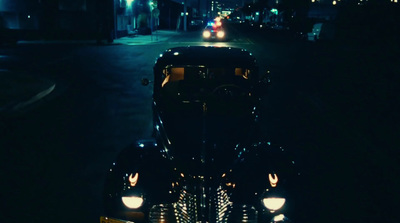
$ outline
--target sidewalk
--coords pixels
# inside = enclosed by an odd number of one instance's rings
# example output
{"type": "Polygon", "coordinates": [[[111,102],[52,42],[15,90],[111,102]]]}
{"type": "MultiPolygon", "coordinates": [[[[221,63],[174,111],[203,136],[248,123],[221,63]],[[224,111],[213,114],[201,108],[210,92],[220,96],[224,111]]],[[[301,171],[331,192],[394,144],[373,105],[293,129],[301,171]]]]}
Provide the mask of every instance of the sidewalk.
{"type": "MultiPolygon", "coordinates": [[[[28,74],[10,72],[10,71],[0,69],[0,115],[4,113],[21,111],[26,107],[38,101],[53,92],[57,84],[50,80],[42,79],[34,77],[28,74]]],[[[128,36],[116,39],[111,43],[105,43],[105,45],[136,45],[155,44],[160,42],[164,42],[176,35],[181,34],[177,31],[165,30],[158,30],[149,35],[138,35],[128,36]]],[[[90,44],[92,45],[96,44],[96,40],[56,40],[52,41],[38,40],[33,41],[18,41],[17,45],[32,44],[90,44]]]]}
{"type": "Polygon", "coordinates": [[[180,34],[180,32],[179,31],[165,30],[156,30],[158,31],[154,31],[151,35],[136,35],[123,37],[115,40],[112,44],[136,45],[152,44],[153,43],[164,42],[168,41],[168,39],[172,38],[175,36],[180,34]]]}
{"type": "MultiPolygon", "coordinates": [[[[132,35],[114,39],[112,43],[107,43],[104,39],[101,45],[138,45],[151,44],[160,42],[164,42],[173,37],[180,34],[180,31],[166,30],[156,30],[150,35],[132,35]]],[[[87,40],[24,40],[18,41],[18,45],[35,44],[85,44],[92,45],[97,44],[96,40],[92,39],[87,40]]]]}

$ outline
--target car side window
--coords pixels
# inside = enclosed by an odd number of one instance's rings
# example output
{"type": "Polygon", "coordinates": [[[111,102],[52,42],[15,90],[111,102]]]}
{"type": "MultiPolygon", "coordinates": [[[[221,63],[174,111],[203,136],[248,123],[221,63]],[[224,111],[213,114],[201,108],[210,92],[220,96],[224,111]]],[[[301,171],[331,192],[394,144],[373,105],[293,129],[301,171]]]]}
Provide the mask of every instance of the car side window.
{"type": "Polygon", "coordinates": [[[249,69],[241,68],[235,68],[235,76],[241,76],[245,79],[249,79],[250,77],[250,71],[249,69]]]}
{"type": "Polygon", "coordinates": [[[179,81],[184,79],[184,75],[185,71],[184,67],[171,67],[173,68],[168,68],[164,69],[163,74],[164,72],[165,77],[162,83],[162,87],[164,87],[166,83],[179,81]]]}

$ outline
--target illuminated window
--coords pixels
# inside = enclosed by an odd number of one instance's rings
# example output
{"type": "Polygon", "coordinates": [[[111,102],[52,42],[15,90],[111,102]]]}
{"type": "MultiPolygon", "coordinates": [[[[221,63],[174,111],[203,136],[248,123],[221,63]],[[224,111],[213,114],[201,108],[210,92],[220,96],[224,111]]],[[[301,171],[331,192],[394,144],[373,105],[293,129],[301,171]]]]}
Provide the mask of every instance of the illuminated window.
{"type": "Polygon", "coordinates": [[[162,87],[169,82],[173,82],[183,80],[184,78],[184,68],[182,67],[172,67],[174,68],[170,68],[170,70],[164,70],[164,72],[162,73],[166,74],[166,76],[162,84],[162,87]]]}
{"type": "Polygon", "coordinates": [[[182,67],[173,67],[175,68],[171,68],[170,79],[170,81],[176,81],[183,80],[184,78],[184,68],[182,67]]]}
{"type": "Polygon", "coordinates": [[[241,68],[235,68],[235,76],[241,76],[245,79],[248,79],[250,75],[250,70],[241,68]]]}

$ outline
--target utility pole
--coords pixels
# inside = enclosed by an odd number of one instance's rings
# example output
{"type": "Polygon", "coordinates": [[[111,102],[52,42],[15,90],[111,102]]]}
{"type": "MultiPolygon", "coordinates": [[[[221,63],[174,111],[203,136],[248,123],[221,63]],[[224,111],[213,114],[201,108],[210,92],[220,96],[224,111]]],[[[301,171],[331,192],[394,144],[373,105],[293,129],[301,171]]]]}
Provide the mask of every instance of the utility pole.
{"type": "Polygon", "coordinates": [[[184,25],[183,23],[184,27],[184,30],[186,33],[187,29],[187,0],[185,0],[184,3],[184,25]]]}
{"type": "MultiPolygon", "coordinates": [[[[113,29],[114,27],[113,32],[113,39],[116,39],[117,37],[117,31],[118,27],[116,26],[118,25],[117,18],[118,20],[117,14],[117,10],[116,6],[117,8],[116,2],[117,1],[113,0],[113,29]]],[[[112,40],[109,40],[109,42],[111,41],[112,43],[112,40]]]]}

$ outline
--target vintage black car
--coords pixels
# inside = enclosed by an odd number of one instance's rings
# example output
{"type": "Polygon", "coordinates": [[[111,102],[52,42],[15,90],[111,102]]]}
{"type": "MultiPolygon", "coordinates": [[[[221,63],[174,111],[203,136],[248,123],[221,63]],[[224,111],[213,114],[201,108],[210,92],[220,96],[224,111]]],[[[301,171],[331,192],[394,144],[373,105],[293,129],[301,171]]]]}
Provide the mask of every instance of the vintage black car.
{"type": "Polygon", "coordinates": [[[101,217],[101,222],[116,222],[116,219],[138,222],[278,222],[289,221],[294,202],[290,190],[297,174],[294,163],[281,147],[273,145],[263,138],[258,125],[260,98],[268,91],[268,76],[259,76],[257,63],[251,53],[243,49],[227,47],[214,47],[188,46],[168,49],[158,58],[154,67],[154,80],[143,79],[143,85],[153,85],[153,135],[147,139],[140,140],[130,147],[123,150],[111,168],[105,183],[104,194],[105,216],[101,217]]]}

